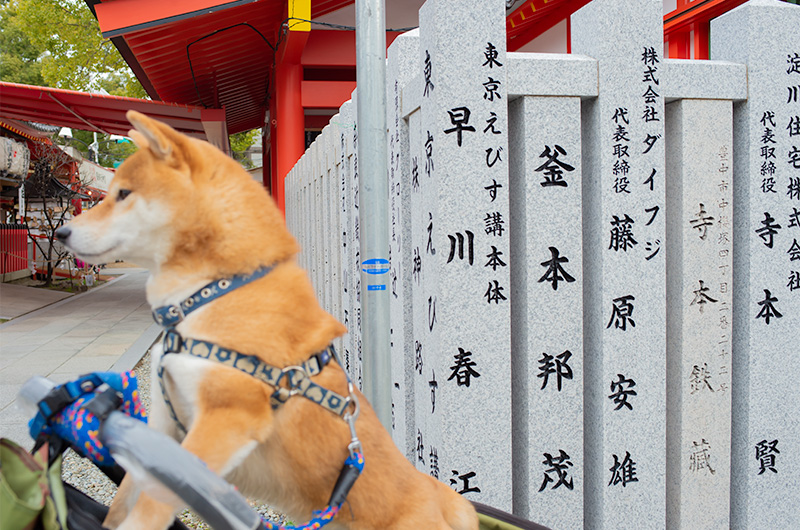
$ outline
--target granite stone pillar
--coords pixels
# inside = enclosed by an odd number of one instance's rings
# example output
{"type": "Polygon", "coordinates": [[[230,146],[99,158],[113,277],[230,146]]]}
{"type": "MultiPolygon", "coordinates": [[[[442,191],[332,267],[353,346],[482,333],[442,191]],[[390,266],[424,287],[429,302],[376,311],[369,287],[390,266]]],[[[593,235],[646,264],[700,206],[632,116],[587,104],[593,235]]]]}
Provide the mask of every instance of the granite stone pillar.
{"type": "Polygon", "coordinates": [[[572,16],[572,51],[594,57],[598,64],[598,98],[584,102],[582,110],[584,259],[583,264],[584,308],[585,521],[593,528],[663,528],[665,519],[666,354],[664,100],[659,83],[662,76],[662,2],[658,0],[594,0],[572,16]]]}
{"type": "Polygon", "coordinates": [[[800,518],[800,392],[796,368],[800,362],[797,333],[800,328],[800,156],[800,7],[775,0],[753,0],[711,21],[711,59],[744,62],[748,69],[748,99],[734,108],[733,185],[734,200],[733,295],[732,406],[733,410],[731,528],[759,529],[796,527],[800,518]]]}

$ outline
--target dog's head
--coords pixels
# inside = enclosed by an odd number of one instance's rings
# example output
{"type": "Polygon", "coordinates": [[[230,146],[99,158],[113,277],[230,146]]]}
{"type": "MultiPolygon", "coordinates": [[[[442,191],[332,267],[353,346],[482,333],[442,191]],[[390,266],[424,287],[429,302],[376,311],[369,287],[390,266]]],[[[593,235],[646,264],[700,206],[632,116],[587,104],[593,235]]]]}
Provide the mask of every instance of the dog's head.
{"type": "Polygon", "coordinates": [[[240,165],[207,142],[190,138],[161,123],[135,111],[128,111],[127,116],[134,128],[128,133],[139,149],[119,167],[109,187],[106,199],[58,230],[57,238],[80,258],[91,263],[107,263],[123,258],[154,270],[168,263],[175,265],[184,260],[198,267],[204,262],[214,263],[214,268],[231,273],[254,269],[263,264],[288,258],[297,251],[296,244],[284,226],[280,213],[261,186],[250,178],[240,165]]]}

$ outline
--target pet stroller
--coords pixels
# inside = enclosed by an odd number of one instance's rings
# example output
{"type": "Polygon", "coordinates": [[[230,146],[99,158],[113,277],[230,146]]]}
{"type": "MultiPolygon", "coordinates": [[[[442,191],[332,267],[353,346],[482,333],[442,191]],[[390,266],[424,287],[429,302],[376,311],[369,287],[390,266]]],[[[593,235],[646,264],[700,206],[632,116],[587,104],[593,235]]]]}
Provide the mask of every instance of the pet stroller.
{"type": "MultiPolygon", "coordinates": [[[[169,437],[146,427],[144,409],[139,401],[137,381],[132,372],[119,373],[93,373],[59,386],[42,377],[34,377],[25,384],[20,393],[20,401],[28,406],[33,416],[28,428],[36,444],[30,455],[8,440],[0,441],[0,468],[2,475],[0,492],[0,528],[11,530],[100,530],[108,508],[61,480],[61,455],[69,447],[89,458],[118,486],[126,472],[133,473],[145,491],[158,498],[179,499],[215,529],[248,530],[294,530],[320,528],[334,517],[360,472],[345,467],[327,508],[313,514],[310,523],[301,526],[283,525],[263,519],[232,486],[207,468],[204,463],[169,437]],[[30,497],[31,490],[42,495],[30,497]]],[[[549,530],[544,527],[476,502],[481,530],[549,530]]],[[[188,530],[177,519],[170,530],[188,530]]]]}

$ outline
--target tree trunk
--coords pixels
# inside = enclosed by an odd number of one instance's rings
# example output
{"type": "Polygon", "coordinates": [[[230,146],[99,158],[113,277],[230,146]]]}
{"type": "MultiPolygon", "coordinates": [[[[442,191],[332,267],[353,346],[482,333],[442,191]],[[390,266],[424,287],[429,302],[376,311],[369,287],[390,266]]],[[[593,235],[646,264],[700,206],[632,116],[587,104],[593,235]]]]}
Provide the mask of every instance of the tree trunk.
{"type": "Polygon", "coordinates": [[[50,287],[52,284],[54,268],[52,262],[51,263],[48,256],[47,270],[45,282],[45,287],[50,287]]]}

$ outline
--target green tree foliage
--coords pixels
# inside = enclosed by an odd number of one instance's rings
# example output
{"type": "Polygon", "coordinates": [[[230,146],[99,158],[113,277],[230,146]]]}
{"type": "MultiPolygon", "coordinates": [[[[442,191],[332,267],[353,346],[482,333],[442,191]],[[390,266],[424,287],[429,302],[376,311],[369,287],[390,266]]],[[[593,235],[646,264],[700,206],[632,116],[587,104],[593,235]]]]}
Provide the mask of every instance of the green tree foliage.
{"type": "MultiPolygon", "coordinates": [[[[113,95],[146,98],[146,93],[110,40],[103,39],[97,21],[83,0],[0,0],[0,79],[4,81],[84,91],[105,91],[113,95]]],[[[112,142],[107,135],[98,135],[98,158],[101,165],[111,167],[135,151],[133,144],[112,142]]],[[[254,142],[258,129],[229,135],[234,158],[247,167],[251,165],[244,153],[254,142]]],[[[73,129],[73,139],[56,139],[58,143],[74,146],[89,159],[89,145],[93,143],[92,132],[73,129]]]]}
{"type": "Polygon", "coordinates": [[[245,153],[254,143],[255,139],[259,132],[259,129],[254,129],[230,135],[229,136],[229,140],[233,157],[236,160],[246,168],[252,167],[252,162],[246,157],[245,153]]]}
{"type": "Polygon", "coordinates": [[[131,141],[113,141],[109,140],[107,143],[100,142],[99,155],[99,163],[106,167],[116,167],[129,156],[135,152],[137,148],[131,141]]]}
{"type": "MultiPolygon", "coordinates": [[[[145,98],[146,93],[111,42],[102,38],[96,19],[82,0],[0,0],[0,80],[18,83],[86,91],[105,91],[113,95],[145,98]]],[[[112,142],[107,135],[98,135],[98,163],[111,168],[136,150],[133,144],[112,142]]],[[[75,147],[89,160],[89,146],[94,141],[92,132],[73,129],[73,138],[56,138],[56,142],[75,147]]]]}
{"type": "Polygon", "coordinates": [[[0,78],[5,81],[33,84],[76,90],[95,91],[102,89],[111,94],[145,98],[145,92],[111,41],[102,38],[97,22],[83,0],[0,0],[0,65],[0,78]]]}
{"type": "Polygon", "coordinates": [[[72,138],[58,137],[54,139],[57,143],[73,147],[80,151],[86,160],[92,160],[105,167],[115,167],[136,151],[136,147],[132,142],[112,140],[109,135],[97,133],[97,159],[90,155],[90,147],[94,141],[94,134],[88,131],[72,129],[72,138]]]}
{"type": "Polygon", "coordinates": [[[16,25],[8,23],[17,17],[14,6],[9,6],[7,1],[1,1],[0,6],[0,80],[40,86],[44,84],[44,79],[41,72],[42,68],[39,60],[44,50],[32,43],[27,34],[16,25]]]}

